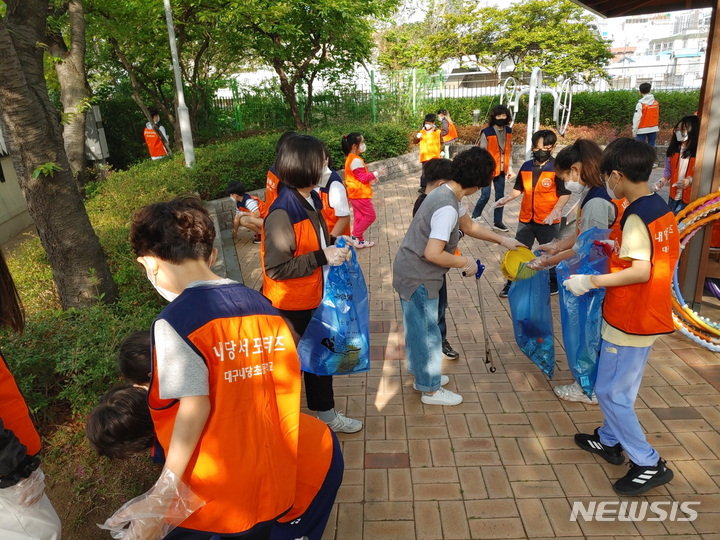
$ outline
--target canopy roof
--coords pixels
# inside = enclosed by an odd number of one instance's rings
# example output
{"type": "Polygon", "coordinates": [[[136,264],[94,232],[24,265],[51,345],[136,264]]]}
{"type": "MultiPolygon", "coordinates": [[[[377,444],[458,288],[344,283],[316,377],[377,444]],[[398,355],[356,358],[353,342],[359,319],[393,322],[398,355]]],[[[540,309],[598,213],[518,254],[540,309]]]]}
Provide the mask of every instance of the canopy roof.
{"type": "Polygon", "coordinates": [[[606,17],[616,17],[660,13],[672,11],[707,8],[717,5],[715,1],[711,0],[571,0],[575,3],[582,6],[599,15],[606,17]]]}

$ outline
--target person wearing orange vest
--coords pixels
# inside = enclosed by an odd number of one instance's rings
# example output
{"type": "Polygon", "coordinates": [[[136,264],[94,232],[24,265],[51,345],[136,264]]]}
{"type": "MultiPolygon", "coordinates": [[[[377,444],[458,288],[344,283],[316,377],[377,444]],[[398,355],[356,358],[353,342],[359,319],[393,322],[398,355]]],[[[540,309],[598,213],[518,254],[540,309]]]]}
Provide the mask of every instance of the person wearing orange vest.
{"type": "MultiPolygon", "coordinates": [[[[45,492],[44,474],[40,468],[39,454],[41,447],[40,437],[33,424],[28,407],[2,354],[0,354],[0,538],[36,540],[61,540],[61,523],[45,492]]],[[[21,333],[24,328],[25,322],[21,301],[3,254],[0,249],[0,326],[21,333]]]]}
{"type": "Polygon", "coordinates": [[[324,143],[323,146],[326,158],[326,164],[321,178],[319,182],[315,187],[315,191],[319,194],[323,205],[322,214],[327,226],[330,236],[338,237],[341,236],[350,236],[350,205],[347,194],[347,190],[339,174],[331,167],[332,159],[324,143]]]}
{"type": "Polygon", "coordinates": [[[646,82],[639,85],[639,91],[642,97],[638,102],[633,116],[632,131],[633,137],[640,141],[645,141],[653,147],[655,147],[657,135],[659,128],[659,103],[650,92],[651,88],[651,84],[646,82]]]}
{"type": "Polygon", "coordinates": [[[165,537],[169,540],[184,538],[209,539],[215,535],[241,535],[250,539],[268,539],[273,523],[292,507],[295,495],[300,394],[299,361],[290,329],[266,298],[245,286],[218,276],[211,270],[218,253],[213,247],[216,232],[210,217],[201,200],[193,195],[143,207],[133,216],[130,233],[131,246],[155,290],[169,302],[152,325],[152,365],[148,401],[158,440],[166,456],[164,469],[148,496],[125,506],[104,524],[114,530],[129,524],[131,533],[143,539],[158,534],[165,517],[138,518],[146,512],[163,515],[178,495],[188,490],[204,503],[165,537]]]}
{"type": "MultiPolygon", "coordinates": [[[[267,173],[266,178],[265,204],[268,210],[275,200],[284,186],[275,173],[274,165],[270,167],[267,173]]],[[[276,143],[275,150],[276,155],[277,155],[285,142],[290,138],[298,134],[292,131],[287,131],[282,134],[276,143]]]]}
{"type": "Polygon", "coordinates": [[[621,496],[639,495],[671,481],[674,475],[659,454],[648,442],[636,415],[634,407],[645,367],[654,342],[658,337],[674,332],[671,296],[673,273],[680,251],[679,235],[675,217],[661,197],[651,192],[648,182],[656,157],[654,148],[646,143],[629,138],[621,138],[609,143],[599,164],[610,199],[628,198],[629,204],[621,221],[622,235],[619,249],[611,256],[610,273],[601,275],[573,275],[562,284],[574,295],[579,296],[594,288],[605,287],[606,291],[603,307],[602,339],[595,390],[604,418],[604,424],[592,434],[575,434],[575,442],[580,448],[598,455],[610,463],[619,465],[624,462],[623,450],[631,461],[628,473],[614,483],[614,489],[621,496]]]}
{"type": "MultiPolygon", "coordinates": [[[[512,168],[512,117],[511,111],[504,105],[498,105],[491,110],[488,127],[481,131],[478,146],[487,149],[495,160],[495,170],[492,184],[495,190],[495,200],[497,201],[504,197],[505,189],[505,180],[512,180],[515,175],[512,168]]],[[[491,187],[487,186],[481,190],[481,195],[476,204],[471,216],[474,220],[480,217],[491,195],[491,187]]],[[[508,232],[509,228],[503,223],[503,207],[496,207],[493,212],[493,229],[502,232],[508,232]]]]}
{"type": "Polygon", "coordinates": [[[447,109],[440,109],[437,113],[437,117],[440,121],[441,141],[443,145],[443,157],[450,160],[450,155],[449,146],[457,141],[458,137],[457,129],[454,122],[453,122],[447,109]]]}
{"type": "Polygon", "coordinates": [[[152,160],[158,160],[163,158],[169,154],[169,144],[165,128],[159,124],[159,113],[156,108],[152,107],[148,109],[151,116],[152,121],[147,123],[144,132],[144,138],[148,148],[152,160]]]}
{"type": "MultiPolygon", "coordinates": [[[[292,330],[296,343],[300,340],[322,299],[324,287],[324,266],[341,266],[350,252],[348,247],[340,248],[333,246],[335,238],[330,237],[322,213],[323,203],[313,187],[320,181],[325,164],[325,155],[321,141],[309,135],[298,135],[289,139],[282,147],[276,159],[275,169],[286,186],[271,207],[264,223],[264,232],[261,247],[261,264],[263,271],[263,293],[284,318],[292,330]]],[[[335,432],[353,433],[362,429],[362,422],[349,418],[335,410],[332,376],[321,376],[303,372],[308,407],[335,432]]]]}
{"type": "Polygon", "coordinates": [[[429,113],[425,117],[424,124],[422,128],[416,135],[413,141],[414,144],[419,144],[419,155],[422,168],[421,181],[421,186],[417,193],[423,193],[426,185],[425,172],[425,168],[429,160],[434,159],[438,159],[442,157],[442,139],[441,130],[435,125],[436,119],[436,114],[429,113]]]}
{"type": "MultiPolygon", "coordinates": [[[[603,150],[593,141],[588,139],[580,139],[561,150],[555,158],[555,176],[565,181],[565,186],[569,191],[580,194],[576,223],[575,235],[547,244],[540,245],[539,249],[545,253],[530,262],[526,266],[536,270],[555,266],[562,261],[575,255],[578,247],[576,240],[580,234],[594,227],[601,229],[612,229],[610,239],[619,243],[620,235],[620,223],[627,200],[612,200],[608,194],[600,175],[599,165],[603,150]]],[[[585,394],[580,384],[576,381],[571,384],[555,386],[554,393],[563,400],[597,405],[597,399],[594,394],[591,399],[585,394]]]]}
{"type": "MultiPolygon", "coordinates": [[[[510,194],[496,201],[494,207],[501,207],[523,194],[519,216],[519,221],[515,238],[530,249],[536,240],[541,244],[547,244],[556,239],[559,233],[559,226],[563,208],[570,198],[571,193],[565,186],[564,181],[555,175],[552,155],[557,139],[556,134],[551,130],[539,130],[533,134],[531,141],[533,159],[525,162],[518,173],[514,187],[510,194]]],[[[550,268],[550,286],[551,294],[557,294],[557,280],[554,268],[550,268]]],[[[499,296],[506,299],[512,282],[508,281],[499,296]]]]}
{"type": "Polygon", "coordinates": [[[260,198],[247,194],[244,186],[241,182],[233,181],[227,185],[226,192],[236,206],[233,222],[233,238],[237,238],[237,233],[240,226],[244,226],[254,233],[253,243],[259,244],[261,240],[262,223],[267,214],[267,206],[260,198]]]}
{"type": "Polygon", "coordinates": [[[670,190],[668,204],[675,215],[682,211],[691,201],[691,195],[695,161],[699,136],[700,123],[698,116],[692,115],[683,118],[677,123],[673,131],[674,135],[669,144],[666,154],[663,177],[654,185],[653,190],[657,193],[665,184],[670,183],[670,190]]]}

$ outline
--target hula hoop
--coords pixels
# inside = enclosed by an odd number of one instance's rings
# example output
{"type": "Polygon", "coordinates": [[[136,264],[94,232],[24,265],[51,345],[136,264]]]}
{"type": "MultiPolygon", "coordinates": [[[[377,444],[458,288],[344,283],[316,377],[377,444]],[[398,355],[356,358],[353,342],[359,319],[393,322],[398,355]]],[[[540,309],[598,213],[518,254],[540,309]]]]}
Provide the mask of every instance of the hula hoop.
{"type": "MultiPolygon", "coordinates": [[[[720,324],[702,316],[688,306],[681,293],[678,278],[678,272],[680,261],[679,257],[673,275],[672,295],[673,321],[677,330],[696,343],[714,352],[720,352],[720,324]]],[[[720,220],[720,191],[710,194],[691,203],[676,216],[680,238],[681,256],[688,243],[699,230],[710,223],[720,220]]],[[[720,288],[711,282],[710,290],[716,297],[720,299],[720,288]]]]}
{"type": "Polygon", "coordinates": [[[720,299],[720,286],[719,288],[712,279],[708,278],[706,278],[705,283],[705,287],[712,293],[715,298],[720,299]]]}

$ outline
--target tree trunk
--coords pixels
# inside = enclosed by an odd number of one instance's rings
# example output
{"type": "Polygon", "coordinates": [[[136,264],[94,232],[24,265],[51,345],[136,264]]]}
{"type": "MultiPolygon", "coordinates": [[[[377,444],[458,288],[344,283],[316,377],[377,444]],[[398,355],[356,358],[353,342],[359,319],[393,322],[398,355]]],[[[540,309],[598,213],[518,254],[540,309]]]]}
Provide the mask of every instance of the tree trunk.
{"type": "Polygon", "coordinates": [[[276,58],[273,62],[274,68],[280,79],[280,87],[287,100],[298,131],[305,131],[307,128],[304,123],[299,108],[295,85],[289,81],[282,65],[282,60],[276,58]]]}
{"type": "Polygon", "coordinates": [[[64,109],[65,121],[63,136],[66,154],[73,174],[80,191],[84,192],[84,176],[86,160],[85,155],[85,111],[88,106],[88,99],[90,94],[87,82],[85,68],[85,20],[82,0],[70,0],[68,6],[71,46],[69,51],[61,34],[53,34],[48,36],[50,52],[55,61],[55,66],[61,88],[61,94],[60,99],[64,109]]]}
{"type": "Polygon", "coordinates": [[[65,151],[57,112],[50,102],[44,77],[42,44],[46,34],[47,0],[6,0],[7,10],[6,22],[0,21],[0,115],[8,146],[30,214],[34,221],[47,255],[63,308],[90,306],[100,298],[107,302],[115,301],[117,290],[98,238],[91,225],[71,171],[65,151]],[[34,177],[34,171],[51,162],[61,169],[34,177]]]}

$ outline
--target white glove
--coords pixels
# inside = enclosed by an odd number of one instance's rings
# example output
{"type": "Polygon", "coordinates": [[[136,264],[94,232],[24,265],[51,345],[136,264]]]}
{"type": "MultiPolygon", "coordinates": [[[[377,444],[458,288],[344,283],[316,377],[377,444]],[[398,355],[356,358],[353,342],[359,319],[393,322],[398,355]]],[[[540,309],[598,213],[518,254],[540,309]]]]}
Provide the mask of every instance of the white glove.
{"type": "Polygon", "coordinates": [[[509,250],[516,250],[520,247],[526,247],[523,243],[513,238],[504,237],[500,245],[505,248],[509,250]]]}
{"type": "Polygon", "coordinates": [[[551,225],[553,224],[562,217],[562,210],[563,209],[555,207],[545,219],[542,224],[551,225]]]}
{"type": "Polygon", "coordinates": [[[504,206],[505,205],[509,202],[515,198],[509,195],[508,195],[496,201],[491,207],[491,209],[504,206]]]}
{"type": "Polygon", "coordinates": [[[526,267],[535,270],[541,270],[549,266],[548,260],[550,259],[550,255],[542,255],[530,261],[526,265],[526,267]]]}
{"type": "Polygon", "coordinates": [[[590,275],[575,274],[570,276],[570,278],[564,281],[563,286],[575,296],[582,296],[592,289],[596,288],[591,280],[592,276],[590,275]]]}
{"type": "Polygon", "coordinates": [[[661,190],[664,187],[666,179],[662,178],[660,180],[653,185],[652,190],[653,192],[657,192],[661,190]]]}
{"type": "Polygon", "coordinates": [[[325,254],[327,261],[328,266],[339,266],[343,264],[347,258],[350,253],[348,247],[342,248],[331,246],[322,250],[325,254]]]}
{"type": "Polygon", "coordinates": [[[385,175],[387,172],[387,167],[384,166],[379,168],[373,173],[377,176],[375,177],[377,177],[385,175]]]}
{"type": "Polygon", "coordinates": [[[422,136],[422,135],[421,133],[417,133],[417,137],[419,140],[422,136]]]}
{"type": "Polygon", "coordinates": [[[109,530],[114,538],[119,538],[123,540],[160,540],[206,503],[198,498],[177,476],[167,469],[163,470],[158,480],[148,492],[127,502],[106,521],[100,528],[109,530]]]}
{"type": "Polygon", "coordinates": [[[11,490],[15,495],[20,506],[28,508],[37,503],[43,497],[45,488],[44,474],[39,467],[27,477],[21,480],[11,487],[6,489],[11,490]]]}
{"type": "Polygon", "coordinates": [[[558,249],[557,244],[554,240],[553,242],[542,244],[538,247],[539,250],[544,252],[550,255],[554,255],[558,253],[559,251],[559,247],[558,249]]]}
{"type": "Polygon", "coordinates": [[[462,275],[467,278],[473,277],[474,278],[477,271],[477,265],[476,261],[470,258],[467,258],[467,263],[464,267],[460,268],[462,275]]]}

